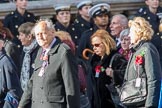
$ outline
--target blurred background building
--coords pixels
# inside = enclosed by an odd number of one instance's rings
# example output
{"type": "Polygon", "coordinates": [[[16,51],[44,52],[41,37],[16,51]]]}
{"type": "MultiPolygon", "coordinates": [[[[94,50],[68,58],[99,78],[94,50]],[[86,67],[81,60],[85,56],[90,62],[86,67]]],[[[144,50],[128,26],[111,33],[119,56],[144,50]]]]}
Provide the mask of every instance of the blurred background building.
{"type": "MultiPolygon", "coordinates": [[[[79,1],[83,1],[81,0],[29,0],[28,9],[28,11],[32,12],[38,17],[46,17],[51,18],[55,15],[55,11],[53,7],[57,4],[59,3],[60,4],[62,3],[71,4],[72,8],[71,11],[74,18],[77,12],[76,5],[79,1]]],[[[105,2],[110,4],[111,8],[111,13],[112,15],[120,13],[124,13],[128,17],[132,15],[141,7],[145,5],[144,2],[144,0],[92,0],[94,4],[98,3],[99,2],[105,2]]],[[[11,11],[15,10],[16,6],[15,8],[14,0],[0,0],[0,20],[2,20],[6,14],[10,13],[11,11]]],[[[162,1],[159,2],[161,2],[160,5],[162,5],[162,1]]]]}

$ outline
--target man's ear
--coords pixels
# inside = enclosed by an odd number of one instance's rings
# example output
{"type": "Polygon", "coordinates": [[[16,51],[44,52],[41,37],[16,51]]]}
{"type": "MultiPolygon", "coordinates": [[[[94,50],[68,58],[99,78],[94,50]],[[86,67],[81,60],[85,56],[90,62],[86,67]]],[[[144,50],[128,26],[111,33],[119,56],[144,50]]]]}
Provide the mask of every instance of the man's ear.
{"type": "Polygon", "coordinates": [[[82,14],[82,11],[80,10],[77,11],[79,12],[77,13],[82,14]]]}

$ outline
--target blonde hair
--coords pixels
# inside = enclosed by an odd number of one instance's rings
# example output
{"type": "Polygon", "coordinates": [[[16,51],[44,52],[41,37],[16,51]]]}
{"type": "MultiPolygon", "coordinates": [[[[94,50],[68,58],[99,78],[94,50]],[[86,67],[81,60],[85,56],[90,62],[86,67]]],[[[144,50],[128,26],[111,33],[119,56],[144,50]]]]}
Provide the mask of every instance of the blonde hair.
{"type": "Polygon", "coordinates": [[[151,40],[152,37],[154,33],[153,28],[152,30],[151,26],[148,21],[147,22],[144,18],[140,17],[135,17],[134,19],[129,21],[129,27],[130,27],[134,26],[135,30],[135,32],[137,35],[139,39],[139,40],[143,40],[148,41],[146,40],[151,40]]]}
{"type": "Polygon", "coordinates": [[[106,49],[106,54],[109,55],[111,51],[116,49],[116,44],[114,40],[106,30],[100,30],[102,29],[98,30],[91,36],[91,42],[94,37],[98,37],[101,38],[102,41],[106,49]]]}
{"type": "Polygon", "coordinates": [[[76,51],[75,44],[72,40],[71,36],[68,32],[62,31],[58,31],[54,33],[56,38],[57,36],[62,42],[67,44],[70,48],[73,53],[75,54],[75,49],[76,51]]]}
{"type": "Polygon", "coordinates": [[[72,41],[71,37],[69,33],[64,31],[57,31],[54,33],[56,37],[58,37],[61,41],[66,40],[72,41]]]}

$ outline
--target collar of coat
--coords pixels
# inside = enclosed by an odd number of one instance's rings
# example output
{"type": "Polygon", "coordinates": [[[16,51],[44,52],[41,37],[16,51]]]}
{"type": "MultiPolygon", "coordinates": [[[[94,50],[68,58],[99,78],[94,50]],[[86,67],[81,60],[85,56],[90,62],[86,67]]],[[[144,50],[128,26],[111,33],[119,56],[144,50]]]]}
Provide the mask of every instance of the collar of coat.
{"type": "MultiPolygon", "coordinates": [[[[61,41],[60,39],[56,38],[56,40],[54,44],[52,46],[49,52],[48,53],[49,56],[55,54],[57,51],[60,45],[61,41]]],[[[44,61],[40,60],[40,56],[42,52],[42,48],[40,48],[37,55],[35,69],[36,69],[42,66],[42,62],[44,61]]],[[[48,61],[49,63],[49,60],[48,61]]]]}
{"type": "Polygon", "coordinates": [[[131,48],[131,52],[133,53],[137,51],[146,41],[145,40],[141,40],[137,45],[133,45],[131,48]]]}

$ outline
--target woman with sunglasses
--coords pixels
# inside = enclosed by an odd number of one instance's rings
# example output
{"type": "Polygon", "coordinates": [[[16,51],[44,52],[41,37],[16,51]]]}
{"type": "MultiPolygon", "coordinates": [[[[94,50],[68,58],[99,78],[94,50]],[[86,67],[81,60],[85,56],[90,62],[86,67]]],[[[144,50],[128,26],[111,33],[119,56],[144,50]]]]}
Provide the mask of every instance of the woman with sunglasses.
{"type": "MultiPolygon", "coordinates": [[[[118,54],[115,58],[112,65],[115,69],[121,69],[121,71],[123,67],[120,66],[124,66],[124,71],[127,63],[127,60],[121,55],[120,55],[116,49],[116,44],[114,40],[109,34],[107,31],[103,30],[97,30],[91,37],[91,42],[93,49],[94,53],[92,57],[90,62],[92,67],[93,85],[97,89],[94,89],[94,97],[95,101],[99,102],[99,108],[104,108],[109,107],[114,108],[118,106],[114,104],[114,103],[111,96],[111,91],[105,86],[112,84],[112,78],[106,74],[106,68],[108,68],[110,64],[111,58],[112,60],[113,55],[118,54]]],[[[117,74],[120,76],[121,76],[125,75],[122,73],[117,74]]],[[[114,85],[115,83],[115,82],[113,83],[114,85]]],[[[122,72],[124,72],[123,70],[122,72]]]]}

